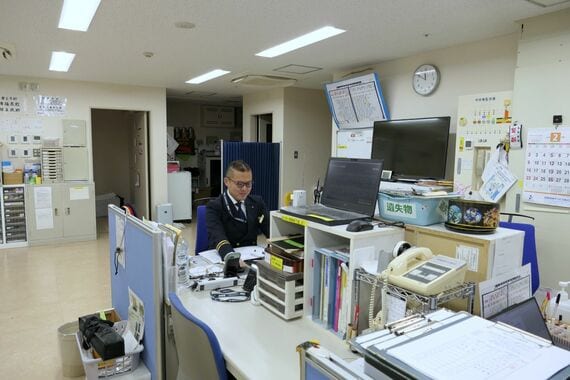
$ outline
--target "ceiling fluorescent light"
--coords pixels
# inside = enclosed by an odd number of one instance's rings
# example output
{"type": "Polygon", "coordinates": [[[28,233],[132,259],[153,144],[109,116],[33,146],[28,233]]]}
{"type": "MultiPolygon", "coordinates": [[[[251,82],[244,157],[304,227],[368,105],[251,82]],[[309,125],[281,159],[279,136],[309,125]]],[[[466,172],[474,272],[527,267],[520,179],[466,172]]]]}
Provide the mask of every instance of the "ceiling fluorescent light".
{"type": "Polygon", "coordinates": [[[300,48],[337,35],[346,32],[344,30],[329,26],[324,27],[281,44],[255,54],[258,56],[272,58],[286,53],[300,48]]]}
{"type": "Polygon", "coordinates": [[[230,73],[230,71],[223,70],[219,69],[214,70],[199,76],[186,81],[186,83],[193,84],[199,84],[207,81],[224,75],[230,73]]]}
{"type": "Polygon", "coordinates": [[[60,52],[52,52],[52,54],[49,69],[50,71],[54,71],[67,72],[70,66],[74,59],[75,55],[74,53],[60,52]]]}
{"type": "Polygon", "coordinates": [[[59,22],[58,27],[64,29],[83,31],[87,31],[88,28],[101,1],[102,0],[64,0],[59,22]]]}

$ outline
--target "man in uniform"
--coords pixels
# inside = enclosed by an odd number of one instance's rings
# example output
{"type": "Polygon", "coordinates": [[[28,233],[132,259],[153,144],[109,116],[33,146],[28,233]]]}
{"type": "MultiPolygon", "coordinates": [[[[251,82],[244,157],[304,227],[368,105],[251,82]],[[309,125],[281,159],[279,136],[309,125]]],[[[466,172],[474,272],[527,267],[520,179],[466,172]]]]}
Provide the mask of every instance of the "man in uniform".
{"type": "Polygon", "coordinates": [[[217,250],[223,261],[225,256],[236,248],[242,246],[256,245],[258,233],[262,232],[267,238],[269,234],[269,218],[267,209],[261,197],[254,195],[250,195],[253,183],[251,167],[241,159],[230,163],[223,181],[226,189],[219,197],[209,202],[206,209],[206,222],[208,233],[209,248],[217,250]]]}

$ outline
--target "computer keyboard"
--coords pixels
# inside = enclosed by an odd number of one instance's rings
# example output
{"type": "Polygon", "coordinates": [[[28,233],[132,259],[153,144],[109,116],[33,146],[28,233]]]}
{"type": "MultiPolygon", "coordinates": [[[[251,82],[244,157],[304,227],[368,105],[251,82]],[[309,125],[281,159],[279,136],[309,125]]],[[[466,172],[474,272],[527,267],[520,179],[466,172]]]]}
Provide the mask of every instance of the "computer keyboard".
{"type": "Polygon", "coordinates": [[[320,205],[314,205],[309,208],[309,212],[313,212],[321,216],[329,217],[329,218],[337,220],[346,220],[351,219],[362,218],[363,216],[362,214],[341,210],[335,209],[328,207],[320,205]]]}

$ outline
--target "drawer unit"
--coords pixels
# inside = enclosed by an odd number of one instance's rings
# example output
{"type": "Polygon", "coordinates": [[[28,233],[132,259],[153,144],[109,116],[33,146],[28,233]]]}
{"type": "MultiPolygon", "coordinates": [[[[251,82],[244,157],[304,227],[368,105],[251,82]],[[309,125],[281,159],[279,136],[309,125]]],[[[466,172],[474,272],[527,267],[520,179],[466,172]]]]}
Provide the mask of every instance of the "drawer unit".
{"type": "Polygon", "coordinates": [[[257,285],[257,289],[261,305],[265,307],[282,318],[287,320],[303,316],[304,293],[303,290],[303,273],[289,273],[273,269],[269,264],[263,261],[259,261],[255,264],[258,266],[257,285]]]}

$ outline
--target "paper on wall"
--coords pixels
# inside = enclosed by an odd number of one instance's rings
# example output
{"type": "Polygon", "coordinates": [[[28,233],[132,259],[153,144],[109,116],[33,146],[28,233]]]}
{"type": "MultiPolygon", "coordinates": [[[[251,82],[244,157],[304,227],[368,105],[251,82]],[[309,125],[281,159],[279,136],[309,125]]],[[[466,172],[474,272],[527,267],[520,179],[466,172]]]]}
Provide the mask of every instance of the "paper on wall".
{"type": "Polygon", "coordinates": [[[455,256],[457,259],[465,261],[467,264],[467,268],[469,271],[476,272],[478,271],[479,249],[475,247],[466,246],[462,245],[458,245],[456,248],[456,254],[455,256]]]}
{"type": "Polygon", "coordinates": [[[129,286],[128,290],[129,296],[128,319],[129,328],[138,342],[142,340],[144,333],[144,321],[145,311],[143,302],[133,290],[129,286]]]}
{"type": "Polygon", "coordinates": [[[496,240],[493,258],[493,265],[491,271],[491,277],[497,277],[509,272],[514,268],[520,267],[522,260],[522,256],[524,240],[521,236],[522,234],[515,234],[496,240]]]}
{"type": "Polygon", "coordinates": [[[51,187],[47,186],[41,186],[39,187],[34,187],[34,205],[36,210],[41,209],[49,208],[50,210],[52,207],[52,191],[51,187]]]}
{"type": "Polygon", "coordinates": [[[514,184],[517,179],[510,171],[508,167],[503,163],[490,160],[486,167],[482,179],[485,181],[479,192],[483,199],[489,202],[498,202],[514,184]]]}
{"type": "Polygon", "coordinates": [[[481,311],[481,317],[487,318],[498,313],[508,307],[526,300],[531,297],[531,280],[530,263],[524,266],[502,275],[479,283],[479,287],[481,311]]]}
{"type": "Polygon", "coordinates": [[[72,200],[85,200],[89,199],[89,190],[88,186],[74,186],[69,188],[69,199],[72,200]]]}

